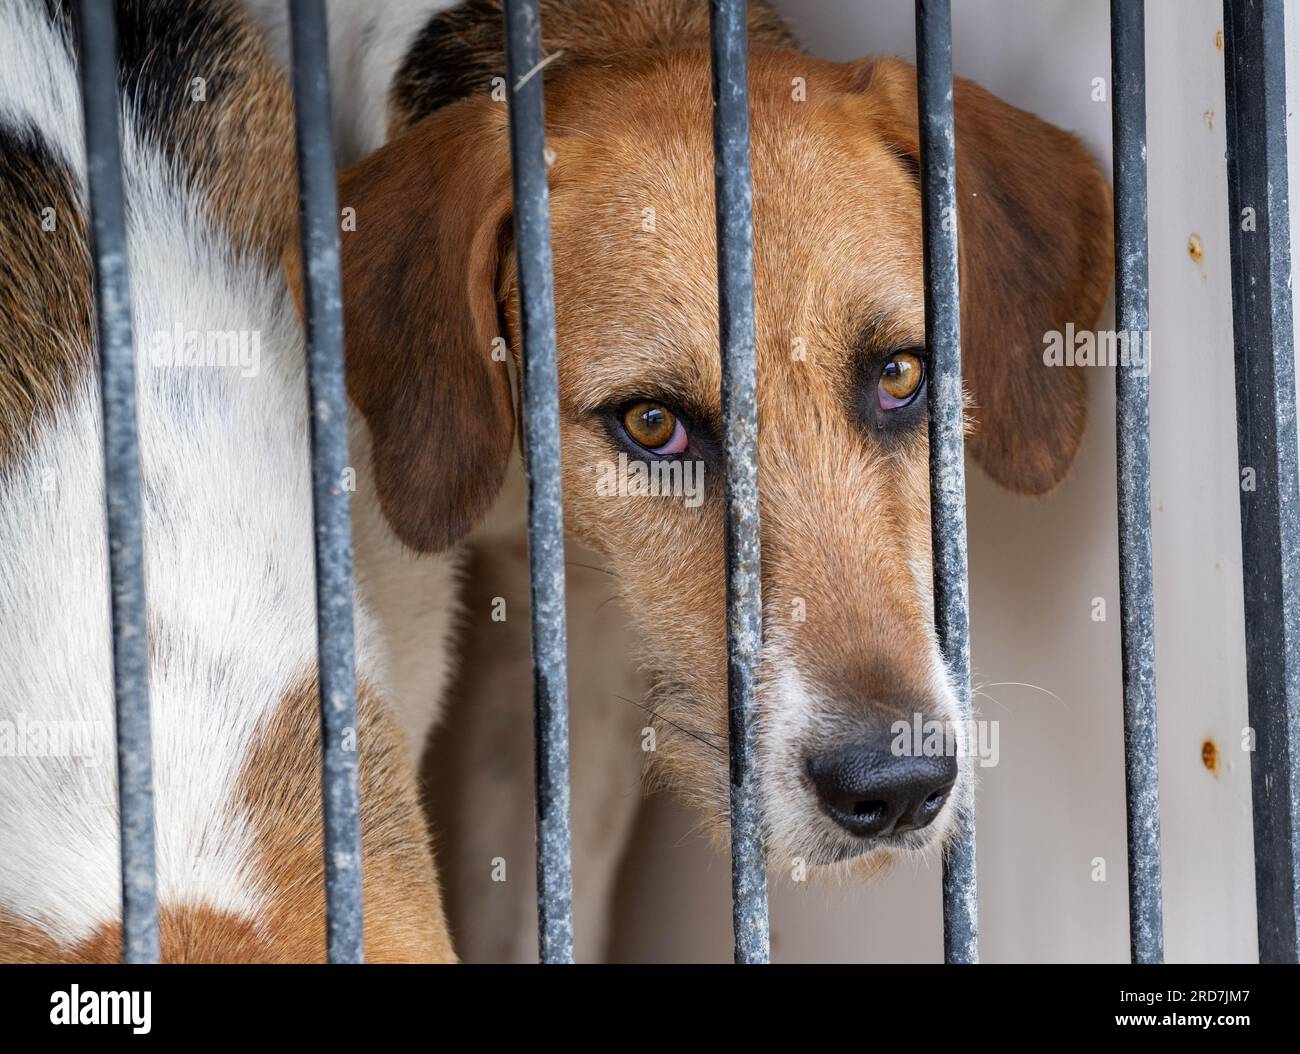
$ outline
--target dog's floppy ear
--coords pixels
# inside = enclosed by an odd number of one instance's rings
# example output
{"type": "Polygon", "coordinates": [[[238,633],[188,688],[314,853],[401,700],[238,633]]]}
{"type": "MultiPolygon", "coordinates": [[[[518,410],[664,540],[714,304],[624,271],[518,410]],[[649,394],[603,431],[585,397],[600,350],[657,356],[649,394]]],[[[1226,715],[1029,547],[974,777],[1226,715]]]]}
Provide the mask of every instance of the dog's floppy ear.
{"type": "MultiPolygon", "coordinates": [[[[1046,493],[1064,477],[1080,443],[1087,411],[1083,369],[1044,364],[1044,336],[1053,330],[1064,334],[1068,323],[1083,331],[1095,325],[1110,286],[1114,263],[1110,190],[1096,164],[1078,138],[1000,100],[971,81],[954,80],[959,255],[964,376],[975,400],[977,428],[969,443],[974,457],[995,481],[1018,493],[1046,493]]],[[[915,172],[920,159],[915,69],[909,63],[884,59],[863,68],[862,91],[871,102],[877,127],[885,140],[915,172]]]]}
{"type": "Polygon", "coordinates": [[[355,230],[343,225],[342,250],[348,390],[371,429],[374,475],[382,512],[399,538],[414,550],[429,552],[445,549],[478,523],[499,491],[511,452],[513,425],[510,382],[504,349],[498,299],[498,282],[511,214],[508,136],[503,108],[478,99],[449,107],[421,121],[372,156],[340,174],[339,207],[354,210],[355,230]]]}

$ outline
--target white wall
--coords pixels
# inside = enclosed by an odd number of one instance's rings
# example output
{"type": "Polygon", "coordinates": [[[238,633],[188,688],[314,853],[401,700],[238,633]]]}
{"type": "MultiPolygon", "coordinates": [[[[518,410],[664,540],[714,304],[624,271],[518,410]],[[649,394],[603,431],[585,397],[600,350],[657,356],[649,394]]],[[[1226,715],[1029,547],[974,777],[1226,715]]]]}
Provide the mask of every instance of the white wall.
{"type": "MultiPolygon", "coordinates": [[[[1147,32],[1152,346],[1151,405],[1155,585],[1166,950],[1169,961],[1253,960],[1256,955],[1248,762],[1239,745],[1246,715],[1223,110],[1222,4],[1217,0],[1147,0],[1147,32]],[[1204,741],[1216,743],[1222,763],[1214,774],[1201,762],[1204,741]],[[1187,250],[1192,234],[1204,247],[1198,261],[1187,250]]],[[[971,466],[968,474],[973,659],[980,716],[1000,721],[1001,764],[984,772],[978,795],[980,947],[985,961],[1124,961],[1128,956],[1124,790],[1119,656],[1113,376],[1098,369],[1091,379],[1089,431],[1072,477],[1050,498],[1030,501],[1002,493],[971,466]],[[1091,620],[1094,597],[1106,600],[1107,621],[1091,620]],[[1106,860],[1106,881],[1091,878],[1097,857],[1106,860]]],[[[954,68],[1014,103],[1079,133],[1110,172],[1109,105],[1091,101],[1093,77],[1110,78],[1107,0],[954,0],[954,68]]],[[[646,811],[624,880],[615,960],[728,960],[731,954],[728,862],[694,834],[691,814],[660,797],[646,811]]],[[[939,872],[902,867],[876,886],[849,889],[778,881],[772,897],[773,953],[778,961],[938,961],[941,957],[939,872]]],[[[811,51],[829,58],[914,53],[912,0],[777,0],[811,51]]]]}

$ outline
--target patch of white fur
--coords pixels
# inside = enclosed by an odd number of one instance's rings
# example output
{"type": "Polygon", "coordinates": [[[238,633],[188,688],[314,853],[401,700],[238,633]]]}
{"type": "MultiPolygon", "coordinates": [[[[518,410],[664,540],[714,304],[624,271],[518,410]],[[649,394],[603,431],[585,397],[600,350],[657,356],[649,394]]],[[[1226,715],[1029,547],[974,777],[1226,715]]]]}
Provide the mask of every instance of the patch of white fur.
{"type": "Polygon", "coordinates": [[[804,768],[804,757],[809,745],[823,737],[817,699],[808,691],[793,657],[778,633],[772,634],[764,650],[764,675],[761,687],[759,721],[761,790],[768,847],[774,864],[802,856],[810,863],[819,862],[816,847],[833,833],[833,823],[822,813],[804,768]]]}
{"type": "Polygon", "coordinates": [[[34,125],[65,156],[76,171],[84,171],[84,147],[80,117],[80,96],[77,78],[65,40],[47,18],[43,5],[16,0],[3,0],[0,4],[0,115],[0,123],[20,128],[34,125]]]}
{"type": "MultiPolygon", "coordinates": [[[[341,167],[352,164],[372,154],[387,140],[389,94],[393,79],[407,55],[416,36],[434,15],[459,5],[459,0],[330,0],[327,7],[336,159],[341,167]]],[[[245,0],[245,6],[265,32],[278,61],[288,70],[291,49],[288,21],[288,4],[283,0],[245,0]]]]}

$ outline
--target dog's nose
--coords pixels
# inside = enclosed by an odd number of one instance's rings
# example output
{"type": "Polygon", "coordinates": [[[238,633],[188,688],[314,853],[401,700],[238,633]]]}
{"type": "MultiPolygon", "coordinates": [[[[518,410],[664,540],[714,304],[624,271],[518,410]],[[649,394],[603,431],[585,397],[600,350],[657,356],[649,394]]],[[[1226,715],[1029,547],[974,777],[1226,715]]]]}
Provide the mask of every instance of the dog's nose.
{"type": "Polygon", "coordinates": [[[957,763],[954,756],[900,756],[893,753],[886,743],[859,742],[809,757],[807,767],[824,811],[846,830],[859,837],[875,837],[924,828],[939,814],[956,779],[957,763]]]}

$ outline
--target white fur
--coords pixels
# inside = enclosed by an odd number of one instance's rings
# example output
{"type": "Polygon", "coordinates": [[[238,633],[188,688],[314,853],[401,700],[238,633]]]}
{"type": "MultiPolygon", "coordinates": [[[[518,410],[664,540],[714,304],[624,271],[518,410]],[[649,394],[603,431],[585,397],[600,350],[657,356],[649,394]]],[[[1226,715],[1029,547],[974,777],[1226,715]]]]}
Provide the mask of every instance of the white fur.
{"type": "MultiPolygon", "coordinates": [[[[159,659],[150,668],[158,882],[161,906],[202,905],[255,918],[268,893],[253,866],[251,826],[235,784],[260,727],[287,693],[314,669],[316,645],[312,516],[304,359],[300,325],[280,273],[236,258],[159,155],[140,142],[129,114],[122,124],[131,227],[129,236],[143,484],[148,615],[159,659]],[[147,355],[151,335],[177,325],[200,331],[252,330],[260,332],[260,372],[250,378],[227,366],[156,367],[147,355]]],[[[94,757],[0,757],[0,910],[39,927],[59,942],[78,942],[119,917],[119,859],[99,399],[96,379],[91,376],[0,480],[0,721],[70,722],[93,730],[94,757]]],[[[359,596],[355,609],[357,673],[385,693],[409,736],[422,738],[432,720],[445,671],[452,566],[446,559],[409,560],[366,498],[371,486],[368,453],[358,463],[357,561],[361,591],[369,584],[376,612],[359,596]],[[405,632],[390,650],[375,633],[402,620],[405,632]]],[[[24,7],[0,2],[0,121],[34,126],[78,174],[84,206],[84,166],[76,75],[63,40],[24,7]]]]}
{"type": "Polygon", "coordinates": [[[76,74],[63,39],[37,7],[9,0],[0,5],[0,24],[4,29],[0,39],[0,123],[21,126],[33,123],[58,147],[77,171],[84,170],[84,146],[81,134],[79,93],[76,74]]]}

